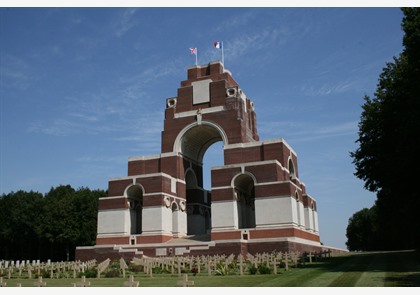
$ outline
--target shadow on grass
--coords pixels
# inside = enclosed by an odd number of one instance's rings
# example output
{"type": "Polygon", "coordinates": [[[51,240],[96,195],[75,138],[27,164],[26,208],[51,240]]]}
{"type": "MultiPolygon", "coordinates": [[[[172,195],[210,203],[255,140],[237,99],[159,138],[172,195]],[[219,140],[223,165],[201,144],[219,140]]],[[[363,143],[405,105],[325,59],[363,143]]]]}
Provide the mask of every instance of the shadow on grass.
{"type": "Polygon", "coordinates": [[[385,285],[404,287],[416,287],[420,286],[420,251],[393,251],[391,252],[377,252],[351,253],[348,255],[339,256],[330,258],[326,258],[321,261],[310,264],[306,264],[304,268],[319,268],[331,272],[382,272],[386,273],[385,280],[385,285]]]}

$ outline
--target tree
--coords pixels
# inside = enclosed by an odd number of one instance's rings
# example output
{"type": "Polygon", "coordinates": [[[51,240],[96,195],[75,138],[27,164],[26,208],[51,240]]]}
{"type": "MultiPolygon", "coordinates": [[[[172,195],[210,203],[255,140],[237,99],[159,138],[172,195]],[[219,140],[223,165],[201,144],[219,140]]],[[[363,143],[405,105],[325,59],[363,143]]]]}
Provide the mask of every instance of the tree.
{"type": "Polygon", "coordinates": [[[420,179],[420,154],[419,150],[420,144],[420,8],[402,8],[404,16],[402,23],[402,28],[405,34],[403,40],[404,51],[385,67],[380,76],[376,91],[373,98],[366,96],[359,124],[359,147],[350,154],[356,167],[355,175],[365,182],[365,188],[377,194],[376,206],[377,213],[378,239],[383,243],[383,247],[390,249],[420,247],[420,219],[417,215],[420,208],[420,196],[418,191],[413,185],[412,180],[420,179]]]}
{"type": "Polygon", "coordinates": [[[6,195],[2,195],[0,199],[0,257],[20,257],[20,259],[29,259],[33,256],[39,254],[39,240],[37,234],[37,226],[39,218],[39,208],[42,207],[42,194],[32,191],[28,192],[22,191],[12,192],[6,195]]]}
{"type": "Polygon", "coordinates": [[[371,209],[365,208],[353,214],[349,220],[348,225],[346,231],[347,242],[346,243],[348,250],[353,251],[367,251],[375,249],[378,245],[375,245],[376,241],[376,208],[374,205],[371,209]]]}

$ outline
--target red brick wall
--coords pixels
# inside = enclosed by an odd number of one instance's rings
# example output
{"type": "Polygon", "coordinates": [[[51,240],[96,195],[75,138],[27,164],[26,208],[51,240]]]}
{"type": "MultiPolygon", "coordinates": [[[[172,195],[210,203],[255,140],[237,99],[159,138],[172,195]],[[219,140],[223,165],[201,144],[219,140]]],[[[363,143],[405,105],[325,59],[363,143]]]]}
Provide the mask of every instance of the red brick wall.
{"type": "Polygon", "coordinates": [[[293,195],[294,197],[295,189],[290,183],[275,183],[273,184],[261,185],[255,186],[255,192],[256,198],[260,197],[281,196],[289,196],[293,195]]]}
{"type": "Polygon", "coordinates": [[[161,171],[161,161],[160,157],[155,159],[145,160],[141,160],[129,161],[128,164],[128,176],[131,176],[144,174],[157,173],[161,171]]]}
{"type": "Polygon", "coordinates": [[[167,242],[172,239],[172,236],[163,235],[147,236],[143,236],[139,235],[137,236],[136,237],[136,243],[138,244],[142,244],[159,243],[163,243],[167,242]]]}
{"type": "Polygon", "coordinates": [[[123,244],[128,245],[129,243],[129,237],[97,237],[96,241],[96,245],[106,245],[119,244],[123,244]]]}
{"type": "Polygon", "coordinates": [[[234,196],[234,193],[233,188],[225,188],[227,189],[222,189],[212,190],[211,193],[211,198],[212,202],[216,201],[220,201],[233,200],[234,196]]]}
{"type": "Polygon", "coordinates": [[[212,241],[223,240],[237,239],[241,239],[241,231],[239,230],[235,231],[217,232],[212,232],[211,235],[211,239],[212,241]]]}
{"type": "Polygon", "coordinates": [[[128,208],[127,199],[128,198],[123,197],[122,198],[118,198],[114,199],[115,198],[101,199],[99,200],[99,204],[98,206],[99,210],[118,209],[124,209],[128,208]]]}
{"type": "Polygon", "coordinates": [[[108,196],[121,196],[124,194],[124,190],[130,185],[133,184],[133,180],[131,179],[122,179],[124,180],[119,180],[109,181],[108,186],[108,196]]]}
{"type": "Polygon", "coordinates": [[[250,166],[245,167],[245,171],[249,172],[255,176],[257,181],[257,183],[261,183],[278,181],[279,180],[277,167],[278,167],[278,165],[274,163],[269,163],[269,164],[250,166]]]}
{"type": "Polygon", "coordinates": [[[225,168],[214,170],[211,171],[211,186],[213,187],[230,186],[232,178],[237,174],[241,172],[241,171],[240,167],[237,167],[233,168],[225,168]]]}

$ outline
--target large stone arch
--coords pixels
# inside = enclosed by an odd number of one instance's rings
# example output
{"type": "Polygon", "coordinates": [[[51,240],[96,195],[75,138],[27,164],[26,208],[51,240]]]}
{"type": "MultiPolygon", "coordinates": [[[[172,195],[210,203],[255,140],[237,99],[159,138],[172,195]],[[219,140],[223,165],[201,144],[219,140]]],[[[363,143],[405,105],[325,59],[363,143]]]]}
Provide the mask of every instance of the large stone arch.
{"type": "Polygon", "coordinates": [[[217,142],[223,142],[224,146],[229,143],[225,132],[219,125],[209,121],[203,121],[190,124],[180,131],[175,141],[174,147],[174,151],[181,155],[184,160],[184,177],[186,185],[187,219],[187,231],[188,235],[200,235],[207,234],[210,230],[211,226],[211,222],[210,218],[211,214],[211,193],[203,188],[203,159],[206,152],[210,146],[217,142]]]}
{"type": "Polygon", "coordinates": [[[215,123],[208,121],[202,121],[190,124],[181,130],[176,138],[174,145],[173,151],[182,154],[183,156],[196,161],[202,163],[203,158],[206,151],[211,145],[219,141],[222,141],[224,146],[229,144],[227,135],[226,134],[222,127],[215,123]]]}

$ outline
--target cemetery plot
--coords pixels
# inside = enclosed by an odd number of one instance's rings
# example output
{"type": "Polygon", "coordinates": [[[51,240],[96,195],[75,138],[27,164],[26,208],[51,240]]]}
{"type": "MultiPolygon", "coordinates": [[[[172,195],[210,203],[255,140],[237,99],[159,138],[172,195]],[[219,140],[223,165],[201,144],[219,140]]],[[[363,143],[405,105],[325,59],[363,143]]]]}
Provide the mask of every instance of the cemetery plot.
{"type": "Polygon", "coordinates": [[[225,255],[205,256],[144,258],[135,258],[131,261],[118,260],[112,261],[65,262],[29,263],[4,262],[0,263],[0,287],[14,287],[18,286],[29,287],[39,286],[48,287],[68,287],[73,286],[88,287],[110,286],[123,287],[168,287],[187,286],[191,287],[234,286],[373,286],[420,286],[420,257],[418,252],[356,254],[332,257],[327,253],[321,255],[317,253],[275,252],[271,253],[260,253],[253,255],[225,255]]]}

